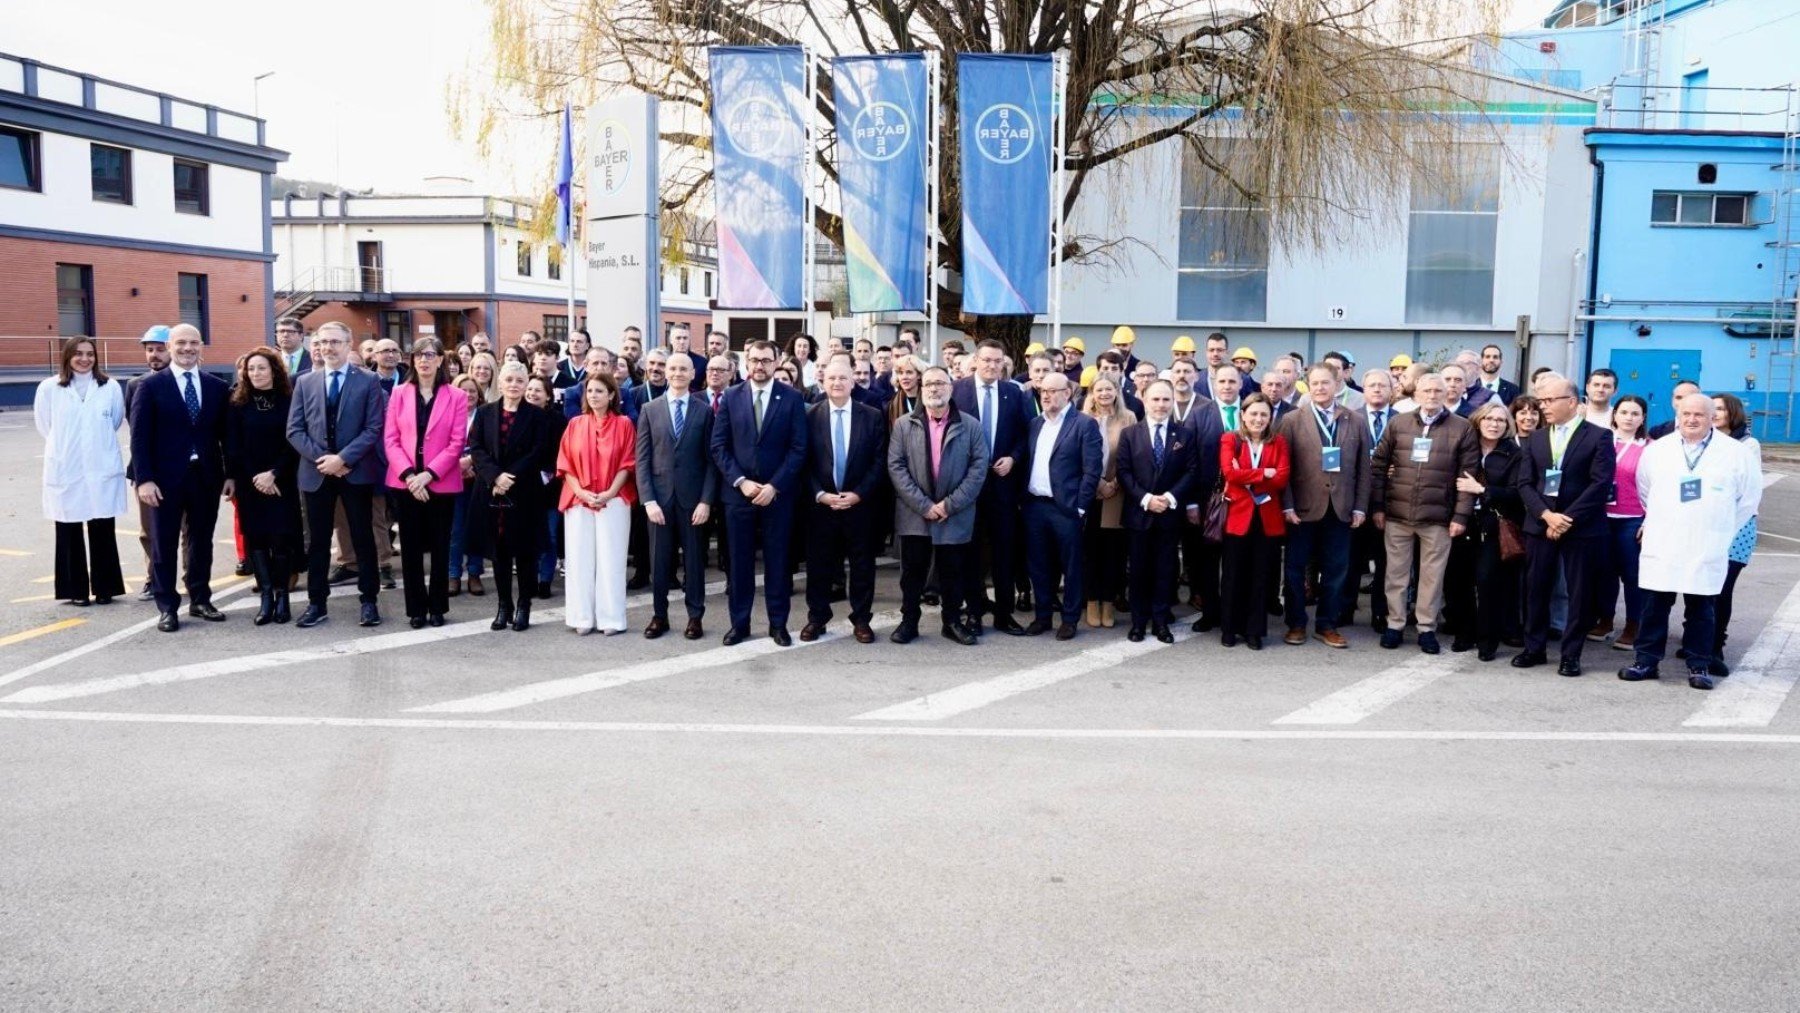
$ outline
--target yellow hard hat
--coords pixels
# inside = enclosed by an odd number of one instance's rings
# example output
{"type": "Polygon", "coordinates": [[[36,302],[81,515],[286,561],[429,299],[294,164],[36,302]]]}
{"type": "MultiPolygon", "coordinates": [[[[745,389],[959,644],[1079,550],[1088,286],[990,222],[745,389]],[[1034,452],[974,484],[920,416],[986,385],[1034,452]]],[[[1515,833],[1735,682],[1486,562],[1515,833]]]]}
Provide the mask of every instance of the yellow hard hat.
{"type": "Polygon", "coordinates": [[[1230,358],[1233,360],[1242,359],[1248,359],[1253,362],[1258,362],[1257,356],[1249,346],[1241,346],[1233,352],[1230,358]]]}
{"type": "Polygon", "coordinates": [[[1129,346],[1134,344],[1136,337],[1132,327],[1122,325],[1115,328],[1111,336],[1111,344],[1129,346]]]}
{"type": "Polygon", "coordinates": [[[1032,356],[1045,351],[1047,347],[1041,342],[1033,342],[1026,347],[1025,352],[1025,356],[1032,356]]]}
{"type": "Polygon", "coordinates": [[[1389,363],[1389,368],[1405,368],[1413,365],[1413,360],[1407,354],[1398,354],[1391,359],[1389,363]]]}
{"type": "Polygon", "coordinates": [[[1071,336],[1063,341],[1062,348],[1068,350],[1073,350],[1085,354],[1085,345],[1082,339],[1077,336],[1071,336]]]}
{"type": "Polygon", "coordinates": [[[1196,353],[1196,344],[1191,337],[1187,335],[1180,335],[1174,341],[1171,347],[1172,352],[1181,353],[1196,353]]]}
{"type": "Polygon", "coordinates": [[[1080,376],[1080,386],[1084,389],[1090,389],[1098,376],[1098,371],[1096,366],[1089,366],[1084,368],[1080,376]]]}

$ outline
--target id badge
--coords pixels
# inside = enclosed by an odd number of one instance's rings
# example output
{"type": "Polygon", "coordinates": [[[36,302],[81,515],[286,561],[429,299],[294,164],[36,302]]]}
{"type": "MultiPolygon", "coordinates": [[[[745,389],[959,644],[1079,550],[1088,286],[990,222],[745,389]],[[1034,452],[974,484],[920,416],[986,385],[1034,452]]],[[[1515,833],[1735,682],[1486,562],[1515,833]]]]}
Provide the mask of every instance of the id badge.
{"type": "Polygon", "coordinates": [[[1698,477],[1682,479],[1680,486],[1680,502],[1685,503],[1697,501],[1702,498],[1702,480],[1698,477]]]}
{"type": "Polygon", "coordinates": [[[1322,468],[1325,473],[1337,473],[1341,471],[1341,448],[1335,447],[1323,447],[1322,452],[1322,468]]]}
{"type": "Polygon", "coordinates": [[[1418,437],[1413,440],[1410,458],[1411,463],[1427,463],[1433,441],[1430,437],[1418,437]]]}
{"type": "Polygon", "coordinates": [[[1554,497],[1560,494],[1561,481],[1563,473],[1562,469],[1553,468],[1545,471],[1543,481],[1542,491],[1545,496],[1554,497]]]}

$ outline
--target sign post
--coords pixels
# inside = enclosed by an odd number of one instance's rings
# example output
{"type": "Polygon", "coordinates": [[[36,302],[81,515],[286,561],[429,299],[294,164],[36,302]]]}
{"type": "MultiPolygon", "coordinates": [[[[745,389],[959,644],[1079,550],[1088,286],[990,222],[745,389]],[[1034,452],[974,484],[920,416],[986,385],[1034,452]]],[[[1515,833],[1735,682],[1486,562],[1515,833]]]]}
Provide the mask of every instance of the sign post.
{"type": "Polygon", "coordinates": [[[643,330],[648,348],[660,341],[660,228],[658,136],[658,99],[633,91],[589,107],[587,114],[587,204],[581,247],[587,273],[587,323],[595,343],[617,351],[623,329],[633,325],[643,330]]]}

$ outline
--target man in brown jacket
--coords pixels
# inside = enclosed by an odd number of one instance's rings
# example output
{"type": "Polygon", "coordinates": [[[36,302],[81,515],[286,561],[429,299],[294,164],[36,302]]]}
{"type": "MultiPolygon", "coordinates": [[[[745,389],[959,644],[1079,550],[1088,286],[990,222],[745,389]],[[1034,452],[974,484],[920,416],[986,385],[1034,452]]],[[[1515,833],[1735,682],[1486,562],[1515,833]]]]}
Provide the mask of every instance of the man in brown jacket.
{"type": "Polygon", "coordinates": [[[1354,414],[1335,400],[1341,384],[1338,369],[1328,362],[1311,366],[1307,375],[1309,405],[1284,416],[1278,431],[1285,437],[1291,457],[1290,481],[1282,497],[1287,525],[1285,610],[1287,622],[1286,644],[1299,645],[1305,643],[1307,622],[1305,580],[1308,569],[1316,564],[1319,577],[1315,637],[1333,649],[1349,646],[1337,629],[1337,621],[1345,609],[1351,550],[1351,531],[1365,523],[1371,488],[1369,433],[1354,414]]]}
{"type": "Polygon", "coordinates": [[[1400,647],[1405,618],[1405,599],[1416,543],[1419,563],[1415,618],[1420,649],[1429,655],[1440,651],[1434,628],[1443,603],[1443,579],[1453,539],[1463,533],[1471,517],[1473,495],[1457,492],[1456,477],[1479,467],[1479,443],[1469,423],[1445,409],[1446,383],[1440,374],[1428,373],[1420,376],[1413,391],[1418,410],[1393,417],[1376,449],[1372,462],[1371,504],[1373,521],[1384,532],[1387,557],[1386,595],[1388,602],[1388,624],[1380,646],[1391,650],[1400,647]]]}

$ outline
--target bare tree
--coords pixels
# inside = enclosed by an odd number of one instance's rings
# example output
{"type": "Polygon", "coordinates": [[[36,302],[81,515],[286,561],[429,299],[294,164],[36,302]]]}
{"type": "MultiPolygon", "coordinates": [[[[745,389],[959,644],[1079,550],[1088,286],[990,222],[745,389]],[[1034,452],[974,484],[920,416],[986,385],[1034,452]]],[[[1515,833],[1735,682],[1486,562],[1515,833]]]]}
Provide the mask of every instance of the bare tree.
{"type": "MultiPolygon", "coordinates": [[[[664,104],[663,140],[672,146],[660,192],[664,210],[703,213],[711,185],[707,48],[716,45],[807,45],[821,55],[935,50],[942,54],[945,79],[940,262],[953,273],[961,270],[961,220],[954,96],[957,52],[1069,53],[1065,213],[1089,195],[1093,173],[1158,144],[1184,144],[1214,185],[1263,212],[1271,235],[1287,245],[1318,246],[1335,240],[1346,210],[1378,215],[1403,207],[1410,180],[1445,152],[1481,101],[1480,77],[1465,67],[1468,33],[1494,25],[1501,0],[982,0],[488,0],[495,62],[453,84],[450,99],[454,119],[485,153],[495,125],[513,116],[551,116],[564,100],[584,101],[621,87],[655,94],[664,104]]],[[[940,323],[975,335],[1001,337],[1017,355],[1029,339],[1030,317],[967,317],[955,288],[940,287],[940,323]]],[[[1104,256],[1128,235],[1070,236],[1063,252],[1071,261],[1104,256]]],[[[827,68],[816,72],[819,123],[832,123],[834,96],[827,68]]],[[[820,207],[814,225],[841,248],[843,232],[839,215],[820,207]]],[[[817,157],[823,175],[835,181],[835,140],[827,129],[817,157]]]]}

